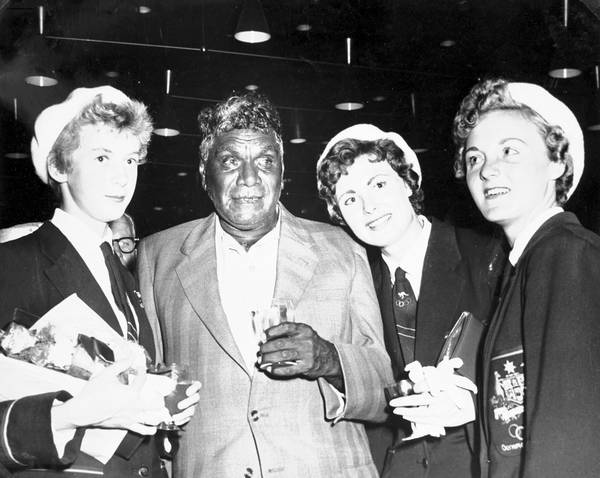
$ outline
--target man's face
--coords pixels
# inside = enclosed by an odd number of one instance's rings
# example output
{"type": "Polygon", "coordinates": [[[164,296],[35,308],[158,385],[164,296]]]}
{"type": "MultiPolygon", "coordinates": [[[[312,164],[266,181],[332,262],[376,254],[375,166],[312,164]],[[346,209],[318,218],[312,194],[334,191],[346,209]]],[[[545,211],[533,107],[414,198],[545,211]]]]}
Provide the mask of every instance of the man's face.
{"type": "Polygon", "coordinates": [[[79,131],[79,147],[71,154],[70,167],[63,173],[50,168],[50,173],[60,185],[62,196],[62,208],[67,212],[79,218],[93,227],[101,226],[122,216],[131,200],[136,186],[138,164],[141,146],[138,138],[127,132],[120,132],[106,125],[85,125],[79,131]]]}
{"type": "MultiPolygon", "coordinates": [[[[117,241],[123,238],[135,238],[135,233],[131,224],[127,217],[123,216],[121,218],[110,223],[110,228],[113,235],[113,241],[117,241]]],[[[137,254],[137,248],[130,252],[123,252],[118,245],[115,246],[113,242],[114,250],[124,266],[133,271],[137,254]]]]}
{"type": "Polygon", "coordinates": [[[204,174],[206,190],[213,203],[225,230],[236,236],[260,237],[273,228],[277,220],[277,206],[282,186],[283,164],[279,146],[273,133],[267,134],[247,129],[237,129],[220,135],[216,137],[205,166],[204,174]]]}

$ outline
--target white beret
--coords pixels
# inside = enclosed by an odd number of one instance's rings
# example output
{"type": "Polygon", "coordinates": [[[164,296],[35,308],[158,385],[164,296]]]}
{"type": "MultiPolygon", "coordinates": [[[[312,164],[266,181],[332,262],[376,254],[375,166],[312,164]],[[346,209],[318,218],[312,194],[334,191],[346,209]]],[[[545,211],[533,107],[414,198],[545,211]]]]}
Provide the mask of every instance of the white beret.
{"type": "Polygon", "coordinates": [[[72,91],[66,99],[62,102],[44,109],[38,116],[35,122],[34,133],[31,144],[31,155],[36,174],[44,183],[48,184],[47,162],[48,156],[58,137],[66,126],[100,95],[102,103],[113,104],[124,104],[131,101],[124,93],[110,86],[101,86],[93,88],[78,88],[72,91]]]}
{"type": "Polygon", "coordinates": [[[584,140],[582,130],[574,114],[565,104],[539,85],[528,83],[517,83],[509,83],[507,87],[510,95],[516,102],[527,106],[536,112],[551,126],[560,126],[569,142],[569,147],[568,151],[571,156],[573,164],[573,181],[572,186],[566,195],[570,197],[575,190],[581,178],[584,167],[584,140]]]}
{"type": "Polygon", "coordinates": [[[387,139],[392,141],[403,151],[406,161],[418,176],[418,184],[421,185],[422,177],[420,165],[416,154],[399,134],[392,132],[385,132],[373,125],[369,124],[357,124],[343,130],[334,136],[328,143],[319,158],[317,165],[317,171],[319,170],[323,160],[328,154],[331,148],[338,142],[345,139],[351,139],[365,141],[374,141],[383,139],[387,139]]]}

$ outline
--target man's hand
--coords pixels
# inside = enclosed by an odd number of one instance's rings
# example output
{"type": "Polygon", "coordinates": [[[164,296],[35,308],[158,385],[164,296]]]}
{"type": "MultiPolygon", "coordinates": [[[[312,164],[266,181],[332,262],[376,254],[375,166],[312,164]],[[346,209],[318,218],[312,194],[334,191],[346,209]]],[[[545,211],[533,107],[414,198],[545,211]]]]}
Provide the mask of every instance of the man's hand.
{"type": "Polygon", "coordinates": [[[307,324],[287,322],[270,328],[265,331],[266,341],[260,344],[259,361],[259,368],[276,377],[290,377],[299,376],[311,379],[324,378],[340,391],[344,391],[343,376],[337,351],[333,344],[323,339],[307,324]],[[281,362],[290,362],[290,365],[282,365],[281,362]]]}

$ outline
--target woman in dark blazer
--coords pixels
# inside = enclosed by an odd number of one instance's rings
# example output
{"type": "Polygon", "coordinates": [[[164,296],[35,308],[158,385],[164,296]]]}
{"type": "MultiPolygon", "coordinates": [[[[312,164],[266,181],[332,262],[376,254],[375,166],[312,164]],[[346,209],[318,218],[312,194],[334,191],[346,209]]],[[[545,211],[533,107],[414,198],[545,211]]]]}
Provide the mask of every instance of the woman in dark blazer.
{"type": "Polygon", "coordinates": [[[482,437],[482,477],[531,477],[598,476],[600,465],[598,446],[600,439],[600,293],[600,237],[581,226],[574,214],[562,209],[577,186],[584,167],[583,135],[576,118],[566,105],[538,85],[487,80],[475,86],[463,101],[454,121],[454,135],[458,148],[455,164],[456,177],[464,177],[475,203],[486,219],[501,226],[511,247],[500,301],[489,327],[483,350],[482,437]]]}

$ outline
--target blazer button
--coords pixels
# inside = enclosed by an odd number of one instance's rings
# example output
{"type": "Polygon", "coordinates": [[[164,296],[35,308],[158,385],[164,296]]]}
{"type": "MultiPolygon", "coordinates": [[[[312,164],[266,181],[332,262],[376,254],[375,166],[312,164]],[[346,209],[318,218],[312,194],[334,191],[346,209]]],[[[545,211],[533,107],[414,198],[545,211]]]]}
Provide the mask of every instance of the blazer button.
{"type": "Polygon", "coordinates": [[[252,410],[250,413],[251,419],[256,422],[259,418],[258,411],[256,410],[252,410]]]}
{"type": "Polygon", "coordinates": [[[141,477],[147,477],[151,474],[150,473],[149,467],[145,466],[141,466],[138,470],[138,475],[141,477]]]}
{"type": "Polygon", "coordinates": [[[246,470],[245,474],[244,472],[244,478],[252,478],[253,474],[253,469],[249,467],[246,470]]]}

